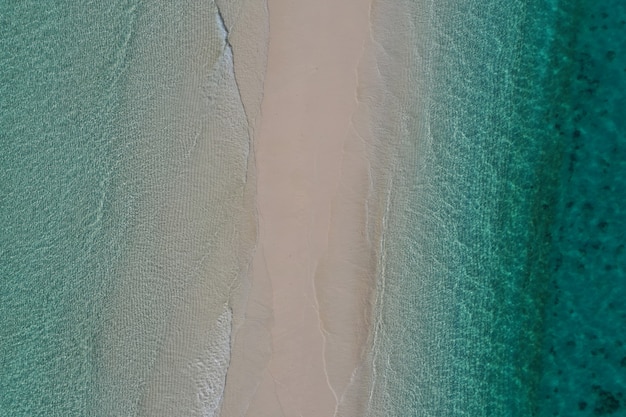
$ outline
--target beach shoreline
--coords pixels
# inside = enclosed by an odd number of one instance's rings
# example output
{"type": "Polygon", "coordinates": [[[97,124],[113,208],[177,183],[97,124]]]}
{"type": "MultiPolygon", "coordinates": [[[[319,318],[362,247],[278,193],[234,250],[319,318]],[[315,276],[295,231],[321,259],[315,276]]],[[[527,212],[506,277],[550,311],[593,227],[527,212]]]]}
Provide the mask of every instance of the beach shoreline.
{"type": "MultiPolygon", "coordinates": [[[[338,5],[329,0],[295,4],[282,0],[270,0],[268,59],[260,115],[256,122],[253,140],[258,222],[257,244],[251,267],[249,288],[245,305],[234,308],[234,316],[241,319],[233,328],[232,351],[222,406],[221,416],[281,416],[360,415],[364,402],[359,394],[367,395],[368,355],[377,266],[379,210],[370,204],[376,195],[371,134],[360,97],[362,84],[367,84],[360,67],[370,45],[370,3],[353,0],[338,5]]],[[[238,51],[234,44],[235,63],[238,51]]]]}

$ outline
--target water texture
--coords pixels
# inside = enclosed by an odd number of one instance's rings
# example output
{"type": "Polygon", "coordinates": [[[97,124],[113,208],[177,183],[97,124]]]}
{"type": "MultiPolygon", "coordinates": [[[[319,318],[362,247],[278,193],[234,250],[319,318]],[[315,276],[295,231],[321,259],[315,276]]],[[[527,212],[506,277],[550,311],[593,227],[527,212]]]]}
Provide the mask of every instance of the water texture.
{"type": "Polygon", "coordinates": [[[578,1],[559,3],[560,25],[556,42],[561,52],[562,61],[556,66],[554,106],[550,121],[564,145],[554,221],[551,227],[550,271],[547,275],[550,287],[550,296],[545,312],[546,322],[542,356],[542,375],[539,400],[540,416],[585,416],[624,415],[626,407],[626,331],[626,254],[624,249],[626,233],[626,211],[623,204],[626,191],[626,123],[624,116],[626,101],[626,5],[618,1],[597,2],[578,1]]]}
{"type": "Polygon", "coordinates": [[[253,242],[254,228],[247,202],[248,127],[233,72],[232,53],[225,40],[226,32],[214,2],[149,2],[116,0],[98,3],[70,2],[2,2],[0,9],[0,317],[0,416],[172,415],[170,407],[185,415],[213,415],[220,400],[229,353],[230,305],[253,242]]]}
{"type": "MultiPolygon", "coordinates": [[[[400,60],[395,44],[401,36],[413,46],[409,62],[408,93],[389,84],[400,115],[398,165],[393,177],[379,298],[379,321],[374,345],[375,383],[371,401],[371,415],[407,416],[562,415],[600,415],[618,412],[622,405],[623,375],[623,308],[617,300],[623,298],[623,213],[618,202],[623,192],[622,126],[616,120],[623,101],[624,64],[619,52],[623,44],[623,6],[591,5],[586,2],[461,1],[406,4],[412,24],[404,33],[377,32],[390,57],[400,60]]],[[[389,81],[394,79],[393,69],[387,71],[389,81]]]]}
{"type": "MultiPolygon", "coordinates": [[[[0,148],[0,230],[0,315],[3,319],[0,328],[0,416],[46,415],[73,416],[85,415],[98,373],[95,358],[105,305],[117,263],[126,247],[124,235],[128,226],[127,217],[116,217],[112,192],[127,144],[113,137],[113,120],[120,107],[119,86],[126,60],[125,52],[135,16],[134,4],[120,1],[90,8],[72,4],[54,7],[38,2],[3,2],[0,11],[0,148]]],[[[129,201],[121,211],[132,209],[129,201]]]]}

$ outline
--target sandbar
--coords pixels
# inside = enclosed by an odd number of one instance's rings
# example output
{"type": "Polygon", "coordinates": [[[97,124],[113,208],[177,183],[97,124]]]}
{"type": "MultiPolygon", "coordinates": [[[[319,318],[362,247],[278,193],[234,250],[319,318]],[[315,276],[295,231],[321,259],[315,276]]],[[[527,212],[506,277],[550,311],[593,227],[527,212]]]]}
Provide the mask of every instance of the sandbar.
{"type": "Polygon", "coordinates": [[[356,122],[363,119],[358,91],[363,80],[359,68],[370,42],[370,2],[361,0],[322,0],[310,1],[268,0],[269,22],[268,57],[260,113],[255,125],[253,139],[258,225],[258,238],[250,272],[251,285],[240,323],[233,331],[231,364],[228,371],[221,416],[290,416],[312,417],[360,414],[359,386],[366,368],[372,304],[376,270],[376,243],[371,232],[372,210],[368,203],[373,190],[371,154],[366,123],[356,122]]]}

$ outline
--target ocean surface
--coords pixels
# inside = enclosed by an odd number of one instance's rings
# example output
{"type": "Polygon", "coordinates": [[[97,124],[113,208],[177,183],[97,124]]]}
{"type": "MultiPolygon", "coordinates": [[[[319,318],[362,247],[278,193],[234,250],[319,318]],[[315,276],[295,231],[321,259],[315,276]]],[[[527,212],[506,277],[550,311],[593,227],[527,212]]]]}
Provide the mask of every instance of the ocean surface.
{"type": "Polygon", "coordinates": [[[247,202],[248,127],[233,74],[232,52],[226,42],[226,30],[214,2],[114,0],[103,2],[39,1],[0,1],[0,416],[55,416],[216,415],[228,362],[232,315],[229,307],[254,236],[254,225],[247,202]]]}
{"type": "Polygon", "coordinates": [[[370,416],[571,416],[626,415],[626,250],[626,208],[626,117],[626,5],[619,1],[544,1],[456,0],[436,2],[404,2],[408,24],[384,27],[386,21],[404,19],[380,5],[377,36],[385,53],[380,57],[394,62],[383,69],[396,115],[388,141],[399,140],[386,220],[374,348],[374,384],[370,399],[370,416]],[[410,88],[394,82],[403,77],[410,88]],[[404,61],[404,73],[396,68],[404,61]]]}
{"type": "MultiPolygon", "coordinates": [[[[377,121],[391,158],[388,203],[385,215],[372,354],[373,378],[367,416],[625,416],[626,412],[626,184],[626,3],[619,0],[451,0],[432,2],[400,0],[395,5],[375,3],[372,14],[379,69],[387,90],[377,121]]],[[[237,299],[255,236],[249,167],[250,139],[223,17],[213,2],[120,0],[77,2],[0,1],[0,416],[60,416],[217,415],[228,364],[233,300],[237,299]]]]}

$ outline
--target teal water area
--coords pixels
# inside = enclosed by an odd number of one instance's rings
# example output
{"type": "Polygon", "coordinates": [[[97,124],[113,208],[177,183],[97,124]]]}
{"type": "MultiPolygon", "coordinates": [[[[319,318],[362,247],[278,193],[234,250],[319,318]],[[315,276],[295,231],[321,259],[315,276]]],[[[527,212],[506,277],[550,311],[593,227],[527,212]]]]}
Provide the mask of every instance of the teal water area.
{"type": "Polygon", "coordinates": [[[564,144],[550,243],[549,298],[545,312],[545,331],[542,354],[542,375],[538,403],[541,416],[626,416],[626,268],[626,117],[626,4],[621,1],[581,1],[559,2],[560,27],[555,38],[561,59],[555,67],[553,109],[550,122],[564,144]]]}
{"type": "Polygon", "coordinates": [[[233,74],[232,55],[225,43],[226,32],[213,2],[144,2],[132,0],[115,0],[103,2],[0,2],[0,416],[50,416],[211,415],[219,405],[229,353],[230,320],[229,297],[236,287],[247,248],[253,244],[254,229],[243,216],[249,140],[246,121],[233,74]]]}
{"type": "Polygon", "coordinates": [[[119,107],[119,81],[124,71],[126,45],[133,26],[133,1],[115,1],[95,4],[21,1],[0,4],[0,318],[0,416],[89,416],[89,402],[98,376],[94,359],[102,313],[116,263],[124,249],[125,219],[114,216],[112,191],[124,151],[124,143],[113,140],[113,122],[119,107]]]}
{"type": "Polygon", "coordinates": [[[572,415],[572,410],[585,409],[586,415],[617,411],[621,405],[622,358],[623,296],[623,211],[619,203],[623,190],[622,126],[615,119],[623,104],[623,46],[621,6],[610,11],[581,2],[533,1],[460,1],[408,4],[413,50],[410,58],[408,91],[394,91],[402,110],[398,164],[394,174],[386,231],[378,325],[374,347],[375,367],[371,415],[408,416],[495,416],[572,415]],[[585,368],[586,379],[579,378],[585,368]]]}

